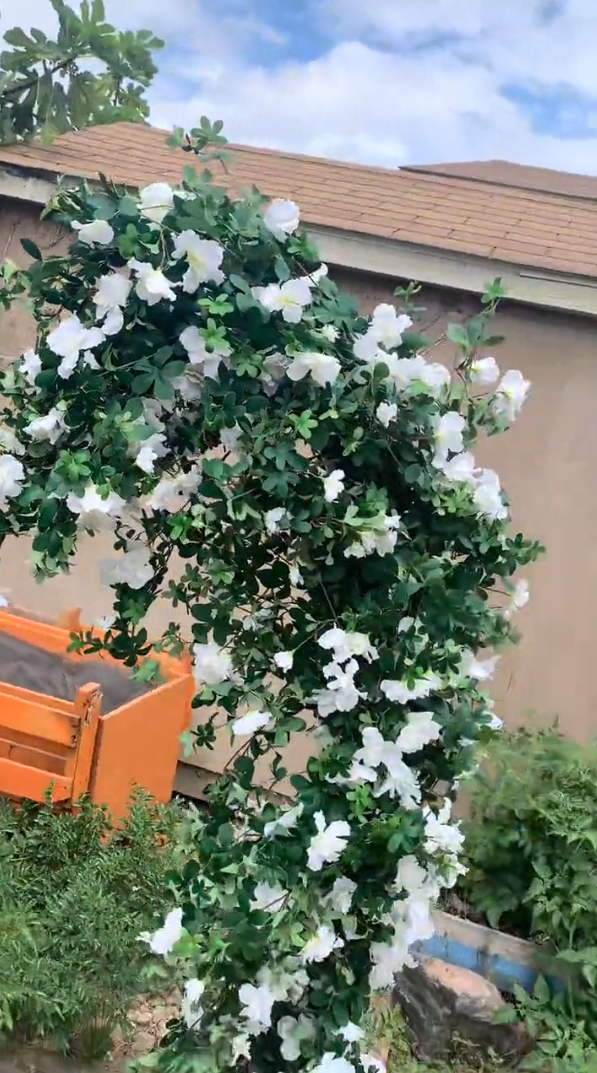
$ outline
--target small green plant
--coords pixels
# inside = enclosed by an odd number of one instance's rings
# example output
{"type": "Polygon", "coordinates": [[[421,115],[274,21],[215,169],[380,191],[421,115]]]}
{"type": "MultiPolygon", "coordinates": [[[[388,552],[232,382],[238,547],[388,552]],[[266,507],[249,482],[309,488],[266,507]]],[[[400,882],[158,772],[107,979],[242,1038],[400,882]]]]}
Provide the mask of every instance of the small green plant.
{"type": "Polygon", "coordinates": [[[388,1054],[387,1068],[388,1073],[497,1073],[505,1068],[501,1060],[483,1055],[478,1048],[463,1041],[454,1041],[454,1057],[449,1061],[437,1061],[430,1065],[417,1060],[413,1055],[405,1023],[399,1008],[395,1006],[391,1007],[384,1004],[372,1009],[365,1027],[367,1049],[374,1052],[381,1044],[388,1054]]]}
{"type": "Polygon", "coordinates": [[[522,729],[491,744],[487,764],[472,782],[471,819],[465,824],[468,874],[462,878],[461,889],[470,905],[486,917],[491,926],[528,938],[546,938],[560,952],[595,947],[597,924],[597,744],[579,745],[565,740],[556,728],[534,733],[522,729]]]}
{"type": "Polygon", "coordinates": [[[120,831],[113,831],[103,810],[85,801],[77,813],[60,813],[48,806],[25,805],[18,813],[5,802],[0,804],[0,1032],[5,1038],[46,1039],[63,1051],[76,1051],[88,1059],[106,1054],[114,1027],[122,1023],[134,997],[149,989],[154,967],[146,946],[138,941],[139,933],[152,924],[156,909],[163,911],[164,899],[168,900],[168,872],[172,863],[178,814],[173,810],[156,807],[140,794],[134,800],[128,820],[120,831]]]}

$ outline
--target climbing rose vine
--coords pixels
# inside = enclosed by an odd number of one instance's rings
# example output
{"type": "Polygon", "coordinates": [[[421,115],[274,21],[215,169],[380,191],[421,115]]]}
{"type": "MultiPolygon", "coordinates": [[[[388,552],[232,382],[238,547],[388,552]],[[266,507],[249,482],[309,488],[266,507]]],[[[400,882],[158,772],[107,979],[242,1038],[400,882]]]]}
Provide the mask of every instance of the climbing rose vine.
{"type": "MultiPolygon", "coordinates": [[[[209,813],[197,825],[195,848],[178,880],[179,906],[155,933],[141,937],[156,953],[178,962],[187,975],[181,1018],[155,1062],[213,1073],[249,1064],[253,1071],[347,1073],[380,1067],[376,1057],[362,1052],[362,1024],[371,991],[389,988],[415,942],[432,934],[431,908],[458,875],[461,834],[450,813],[455,787],[473,764],[475,744],[488,738],[496,721],[483,688],[496,660],[476,654],[513,639],[512,613],[528,598],[526,583],[509,580],[540,548],[508,531],[508,503],[496,472],[478,467],[472,453],[477,434],[501,432],[517,417],[529,386],[518,371],[499,372],[486,332],[500,289],[489,289],[481,316],[448,332],[459,352],[452,371],[427,359],[428,343],[414,333],[409,310],[414,288],[400,292],[403,310],[382,303],[367,320],[332,283],[312,244],[300,230],[297,205],[252,194],[232,201],[207,172],[187,168],[181,189],[157,182],[134,195],[110,185],[59,192],[47,211],[74,235],[68,256],[36,258],[25,274],[5,266],[4,304],[28,290],[38,324],[37,344],[3,375],[2,393],[8,400],[0,433],[0,526],[2,534],[32,532],[36,572],[48,576],[68,568],[83,533],[113,533],[114,555],[98,567],[114,594],[114,617],[76,642],[89,653],[104,648],[131,667],[151,653],[143,620],[156,598],[165,597],[191,614],[189,631],[173,622],[162,639],[163,649],[179,654],[191,632],[201,746],[213,745],[217,729],[227,724],[235,752],[225,772],[211,788],[209,813]],[[291,798],[271,795],[288,775],[281,751],[299,735],[310,735],[313,755],[303,772],[291,775],[291,798]],[[260,757],[270,773],[256,785],[255,766],[260,757]]],[[[204,129],[183,143],[201,158],[206,140],[204,129]]]]}

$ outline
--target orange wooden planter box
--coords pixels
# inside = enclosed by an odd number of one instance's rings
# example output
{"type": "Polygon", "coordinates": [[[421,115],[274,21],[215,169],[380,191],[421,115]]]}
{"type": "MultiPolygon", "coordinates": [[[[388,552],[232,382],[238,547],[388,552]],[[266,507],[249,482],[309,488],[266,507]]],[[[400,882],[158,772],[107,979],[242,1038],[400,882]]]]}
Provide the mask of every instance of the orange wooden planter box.
{"type": "MultiPolygon", "coordinates": [[[[194,684],[190,663],[156,653],[166,683],[103,716],[101,689],[93,680],[93,658],[67,653],[72,631],[81,629],[78,611],[71,612],[57,625],[20,613],[0,609],[0,631],[62,656],[90,661],[90,680],[71,702],[0,682],[0,793],[13,799],[42,801],[51,789],[53,801],[67,807],[87,793],[95,803],[106,806],[115,822],[125,817],[133,790],[140,786],[160,802],[167,802],[172,795],[182,732],[189,728],[194,684]]],[[[117,661],[102,655],[117,666],[117,661]]]]}

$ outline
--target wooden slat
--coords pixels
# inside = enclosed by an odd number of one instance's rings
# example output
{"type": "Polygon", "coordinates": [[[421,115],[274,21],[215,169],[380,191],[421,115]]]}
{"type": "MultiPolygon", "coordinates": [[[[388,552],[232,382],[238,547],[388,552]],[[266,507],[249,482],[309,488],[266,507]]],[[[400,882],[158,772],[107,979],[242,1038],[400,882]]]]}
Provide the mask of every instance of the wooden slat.
{"type": "MultiPolygon", "coordinates": [[[[18,687],[0,680],[0,702],[3,702],[3,697],[14,697],[32,703],[40,703],[40,693],[23,687],[18,687]]],[[[52,696],[47,698],[47,703],[54,709],[71,717],[75,716],[74,706],[73,702],[52,696]]]]}
{"type": "MultiPolygon", "coordinates": [[[[100,719],[102,694],[99,684],[87,684],[79,689],[75,701],[75,706],[80,722],[80,728],[77,751],[72,766],[72,787],[71,794],[73,803],[77,802],[89,789],[95,746],[100,719]]],[[[65,774],[71,774],[71,761],[70,756],[65,763],[65,774]]]]}
{"type": "Polygon", "coordinates": [[[52,800],[56,802],[68,801],[71,797],[72,789],[72,779],[0,757],[0,793],[13,798],[26,799],[43,802],[48,791],[52,788],[52,800]]]}
{"type": "Polygon", "coordinates": [[[47,752],[43,750],[0,738],[0,756],[9,760],[45,771],[60,775],[64,774],[64,758],[58,755],[47,752]]]}
{"type": "MultiPolygon", "coordinates": [[[[63,745],[75,747],[77,743],[78,720],[75,715],[69,716],[48,706],[19,698],[3,696],[3,688],[0,682],[0,732],[14,730],[63,745]]],[[[7,737],[6,732],[1,735],[7,737]]]]}

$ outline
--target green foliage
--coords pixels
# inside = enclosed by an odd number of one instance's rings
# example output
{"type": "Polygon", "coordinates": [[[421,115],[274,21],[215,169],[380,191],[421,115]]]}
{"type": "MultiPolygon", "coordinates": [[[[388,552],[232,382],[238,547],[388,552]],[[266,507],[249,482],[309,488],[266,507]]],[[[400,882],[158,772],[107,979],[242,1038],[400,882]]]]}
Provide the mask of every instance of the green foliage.
{"type": "Polygon", "coordinates": [[[539,979],[533,995],[529,995],[520,988],[516,989],[516,1015],[524,1021],[527,1028],[536,1041],[533,1051],[523,1059],[519,1069],[535,1073],[597,1073],[597,1046],[584,1021],[577,1016],[571,996],[564,992],[551,995],[545,982],[539,979]]]}
{"type": "Polygon", "coordinates": [[[63,0],[49,0],[58,18],[59,28],[55,41],[36,28],[28,34],[18,27],[6,32],[3,39],[11,48],[0,55],[0,145],[39,136],[47,140],[69,130],[126,120],[136,122],[146,120],[150,110],[143,94],[157,72],[151,53],[163,45],[149,30],[120,32],[106,21],[103,0],[83,0],[78,13],[63,0]],[[90,69],[89,60],[100,61],[101,70],[97,71],[97,61],[90,69]]]}
{"type": "Polygon", "coordinates": [[[162,841],[176,836],[176,812],[151,806],[142,796],[136,798],[124,828],[114,833],[102,810],[84,801],[78,814],[60,813],[50,806],[25,805],[18,813],[5,801],[0,803],[0,1033],[6,1037],[47,1038],[63,1050],[74,1050],[86,1057],[96,1057],[108,1050],[112,1030],[124,1019],[133,999],[148,987],[155,972],[153,960],[138,937],[168,900],[168,874],[174,850],[162,841]]]}
{"type": "Polygon", "coordinates": [[[472,782],[471,818],[465,825],[469,872],[460,882],[470,904],[485,915],[491,925],[526,938],[547,938],[561,952],[596,947],[597,932],[597,744],[578,745],[565,739],[555,728],[534,734],[525,730],[505,736],[491,744],[487,763],[472,782]]]}

